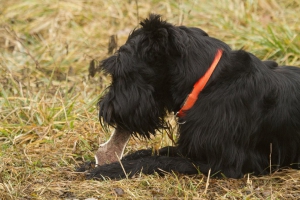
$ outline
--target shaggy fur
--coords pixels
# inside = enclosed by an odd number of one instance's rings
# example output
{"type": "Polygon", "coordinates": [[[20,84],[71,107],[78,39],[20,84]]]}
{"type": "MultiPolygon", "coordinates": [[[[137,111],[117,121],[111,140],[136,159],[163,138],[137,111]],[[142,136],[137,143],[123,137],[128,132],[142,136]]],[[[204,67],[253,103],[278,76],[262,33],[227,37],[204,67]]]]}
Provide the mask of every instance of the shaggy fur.
{"type": "MultiPolygon", "coordinates": [[[[148,138],[158,130],[166,127],[165,118],[168,113],[178,111],[197,80],[204,75],[211,64],[218,49],[223,49],[223,54],[212,76],[193,107],[187,111],[185,116],[178,120],[185,122],[179,125],[178,140],[176,146],[161,149],[159,155],[151,156],[151,150],[142,150],[122,158],[122,164],[125,171],[130,177],[139,172],[147,174],[169,172],[174,171],[185,174],[207,173],[211,168],[211,174],[222,174],[227,177],[240,178],[249,172],[259,176],[270,172],[270,154],[271,158],[272,171],[283,167],[300,168],[300,69],[292,66],[277,66],[277,62],[269,61],[262,61],[250,53],[243,50],[233,51],[226,43],[211,37],[201,29],[182,26],[174,26],[164,21],[157,15],[152,15],[141,23],[141,28],[134,30],[130,35],[126,43],[118,50],[116,54],[102,61],[101,68],[112,76],[112,81],[107,93],[100,101],[100,118],[103,123],[130,131],[134,135],[142,136],[148,138]]],[[[103,177],[116,178],[124,178],[125,174],[119,162],[97,167],[88,173],[89,178],[99,178],[103,177]]]]}

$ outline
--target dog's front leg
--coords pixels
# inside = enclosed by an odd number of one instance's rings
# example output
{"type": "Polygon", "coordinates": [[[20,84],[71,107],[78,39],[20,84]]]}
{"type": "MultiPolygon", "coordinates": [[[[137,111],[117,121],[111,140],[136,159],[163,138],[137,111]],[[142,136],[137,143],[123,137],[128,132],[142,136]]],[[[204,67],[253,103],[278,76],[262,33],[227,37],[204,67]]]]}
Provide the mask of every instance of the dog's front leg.
{"type": "Polygon", "coordinates": [[[95,156],[96,165],[102,165],[107,164],[118,161],[118,160],[122,158],[124,150],[130,138],[130,132],[126,131],[122,129],[116,128],[110,137],[108,141],[102,144],[100,144],[99,148],[96,153],[95,156]]]}

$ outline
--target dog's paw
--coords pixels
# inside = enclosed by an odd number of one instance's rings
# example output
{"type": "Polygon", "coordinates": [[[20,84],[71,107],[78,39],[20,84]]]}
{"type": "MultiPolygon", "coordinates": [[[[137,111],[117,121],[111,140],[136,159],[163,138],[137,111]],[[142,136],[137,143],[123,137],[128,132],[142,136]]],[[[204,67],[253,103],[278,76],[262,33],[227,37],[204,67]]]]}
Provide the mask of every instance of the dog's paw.
{"type": "Polygon", "coordinates": [[[88,161],[90,162],[85,162],[81,164],[77,167],[75,169],[76,172],[84,172],[92,169],[95,168],[95,162],[88,161]]]}
{"type": "Polygon", "coordinates": [[[86,174],[86,179],[106,180],[109,179],[117,180],[122,179],[127,177],[120,164],[118,163],[114,163],[105,165],[101,166],[98,166],[93,169],[89,170],[86,174]]]}

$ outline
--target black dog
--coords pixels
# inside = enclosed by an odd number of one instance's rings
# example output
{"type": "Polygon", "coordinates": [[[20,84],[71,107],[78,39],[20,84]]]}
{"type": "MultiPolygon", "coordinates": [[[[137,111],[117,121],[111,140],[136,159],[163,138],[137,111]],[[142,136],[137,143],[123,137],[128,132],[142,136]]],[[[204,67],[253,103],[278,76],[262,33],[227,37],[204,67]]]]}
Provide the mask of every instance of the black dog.
{"type": "Polygon", "coordinates": [[[179,113],[179,137],[175,147],[166,147],[160,150],[159,155],[151,156],[151,150],[141,150],[122,159],[122,166],[118,162],[97,167],[89,172],[88,178],[97,177],[124,178],[125,174],[123,170],[131,176],[140,172],[147,174],[170,172],[174,171],[184,174],[196,174],[200,172],[207,174],[210,169],[212,174],[222,174],[227,177],[240,178],[249,172],[259,176],[283,167],[300,168],[300,69],[292,66],[279,66],[273,61],[262,61],[250,53],[242,50],[233,51],[228,45],[221,41],[211,37],[201,29],[182,26],[174,26],[164,21],[157,15],[152,15],[140,23],[142,28],[134,30],[130,35],[126,43],[118,50],[116,54],[102,61],[101,68],[112,76],[112,82],[107,93],[100,101],[100,119],[105,123],[147,138],[158,130],[167,127],[165,120],[166,115],[171,112],[179,113]]]}

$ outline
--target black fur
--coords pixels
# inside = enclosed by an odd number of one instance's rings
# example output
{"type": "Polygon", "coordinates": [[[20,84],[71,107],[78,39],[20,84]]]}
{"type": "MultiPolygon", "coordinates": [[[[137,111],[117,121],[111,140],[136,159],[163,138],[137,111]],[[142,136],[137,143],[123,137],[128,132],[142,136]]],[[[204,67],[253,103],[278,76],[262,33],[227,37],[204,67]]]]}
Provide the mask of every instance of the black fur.
{"type": "MultiPolygon", "coordinates": [[[[168,113],[178,111],[186,97],[191,91],[195,82],[202,77],[211,64],[218,49],[225,51],[212,76],[193,107],[179,120],[185,123],[179,125],[179,136],[176,146],[162,149],[159,155],[151,156],[151,150],[141,150],[122,159],[122,164],[126,172],[131,176],[140,172],[147,174],[177,171],[184,174],[208,173],[211,168],[211,174],[221,173],[227,177],[240,178],[249,173],[260,175],[269,173],[270,157],[273,170],[283,167],[300,168],[300,69],[292,66],[280,66],[274,61],[262,61],[250,53],[243,50],[233,51],[226,43],[211,37],[201,29],[182,26],[174,26],[164,21],[157,15],[150,15],[149,19],[143,21],[140,28],[132,32],[127,41],[115,54],[102,62],[101,66],[103,70],[112,75],[112,82],[107,93],[100,101],[100,119],[105,123],[125,129],[136,135],[148,138],[158,130],[167,127],[164,118],[168,113]],[[272,143],[272,152],[269,150],[272,143]]],[[[97,167],[88,174],[89,179],[95,177],[124,178],[125,174],[119,163],[111,164],[97,167]]]]}

